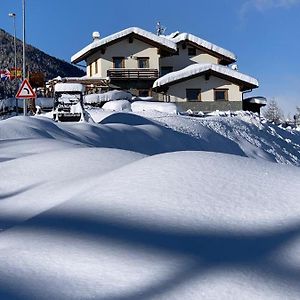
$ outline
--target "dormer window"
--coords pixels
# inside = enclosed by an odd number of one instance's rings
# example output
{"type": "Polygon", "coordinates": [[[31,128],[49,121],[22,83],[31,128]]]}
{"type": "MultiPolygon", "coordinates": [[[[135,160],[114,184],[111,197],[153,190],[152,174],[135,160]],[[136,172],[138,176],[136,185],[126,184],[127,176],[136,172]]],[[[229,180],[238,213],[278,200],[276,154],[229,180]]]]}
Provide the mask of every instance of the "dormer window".
{"type": "Polygon", "coordinates": [[[194,48],[190,47],[189,49],[188,47],[188,56],[196,56],[196,48],[194,48]]]}

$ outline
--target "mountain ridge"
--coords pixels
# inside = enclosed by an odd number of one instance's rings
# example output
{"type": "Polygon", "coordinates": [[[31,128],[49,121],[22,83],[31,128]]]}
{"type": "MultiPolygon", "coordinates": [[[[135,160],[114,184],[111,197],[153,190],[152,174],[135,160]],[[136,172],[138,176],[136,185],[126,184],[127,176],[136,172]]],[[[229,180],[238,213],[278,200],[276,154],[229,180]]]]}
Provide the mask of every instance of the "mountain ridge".
{"type": "MultiPolygon", "coordinates": [[[[39,49],[27,43],[25,47],[26,55],[26,70],[33,72],[42,72],[47,80],[51,79],[58,76],[65,77],[80,77],[85,75],[85,72],[77,67],[65,61],[50,55],[39,49]]],[[[4,30],[0,28],[0,69],[2,70],[7,68],[10,69],[14,67],[14,37],[4,30]]],[[[17,83],[13,81],[0,82],[0,97],[13,95],[15,92],[17,83]]],[[[23,45],[21,40],[17,39],[16,41],[17,51],[17,67],[21,69],[22,63],[22,49],[23,45]]]]}

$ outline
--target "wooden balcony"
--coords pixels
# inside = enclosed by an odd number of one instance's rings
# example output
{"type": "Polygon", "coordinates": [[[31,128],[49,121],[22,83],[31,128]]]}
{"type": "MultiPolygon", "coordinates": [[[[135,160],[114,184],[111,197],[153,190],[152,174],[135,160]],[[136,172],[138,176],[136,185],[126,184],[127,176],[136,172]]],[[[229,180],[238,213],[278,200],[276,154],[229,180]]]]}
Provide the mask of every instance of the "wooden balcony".
{"type": "Polygon", "coordinates": [[[112,80],[155,80],[159,77],[159,73],[157,69],[148,69],[144,68],[136,69],[131,69],[119,68],[117,69],[109,69],[107,72],[107,76],[112,80]]]}

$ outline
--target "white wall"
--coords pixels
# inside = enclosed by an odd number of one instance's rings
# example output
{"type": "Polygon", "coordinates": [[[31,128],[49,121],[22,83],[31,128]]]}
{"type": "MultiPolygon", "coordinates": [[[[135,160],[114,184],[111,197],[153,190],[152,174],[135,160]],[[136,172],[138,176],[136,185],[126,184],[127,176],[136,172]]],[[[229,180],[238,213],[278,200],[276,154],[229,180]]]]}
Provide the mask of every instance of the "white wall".
{"type": "Polygon", "coordinates": [[[116,43],[111,45],[107,47],[105,53],[103,54],[99,51],[91,56],[87,60],[87,74],[89,77],[89,65],[92,64],[92,75],[96,75],[100,76],[104,78],[107,76],[107,70],[113,68],[113,57],[125,57],[125,68],[134,69],[138,68],[138,62],[136,57],[149,57],[149,68],[159,70],[159,56],[157,52],[157,48],[139,40],[134,38],[133,43],[129,43],[128,37],[116,43]],[[95,73],[95,60],[99,61],[98,62],[98,74],[95,73]]]}
{"type": "Polygon", "coordinates": [[[205,102],[208,101],[214,101],[214,89],[218,88],[221,89],[228,89],[228,101],[242,101],[242,93],[239,88],[239,86],[226,80],[214,76],[210,76],[209,80],[206,80],[204,76],[199,76],[199,77],[178,83],[169,87],[167,94],[170,95],[170,99],[172,102],[179,101],[187,101],[186,96],[186,89],[201,89],[201,101],[205,102]]]}
{"type": "Polygon", "coordinates": [[[206,53],[200,49],[196,49],[196,56],[192,57],[188,55],[188,48],[193,47],[189,45],[184,49],[182,47],[182,43],[181,43],[179,44],[178,45],[179,51],[179,55],[175,55],[173,56],[160,58],[160,66],[173,66],[173,71],[176,71],[184,68],[192,64],[197,63],[211,63],[218,64],[218,58],[206,53]]]}

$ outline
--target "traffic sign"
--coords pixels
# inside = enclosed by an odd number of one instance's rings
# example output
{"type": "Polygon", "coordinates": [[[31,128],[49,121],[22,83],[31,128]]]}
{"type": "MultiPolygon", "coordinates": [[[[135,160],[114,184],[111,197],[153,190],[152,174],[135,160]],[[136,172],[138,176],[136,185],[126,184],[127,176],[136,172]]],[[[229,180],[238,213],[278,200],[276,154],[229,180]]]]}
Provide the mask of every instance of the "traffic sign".
{"type": "Polygon", "coordinates": [[[36,98],[36,95],[27,79],[24,79],[16,95],[16,98],[19,99],[27,99],[36,98]]]}

